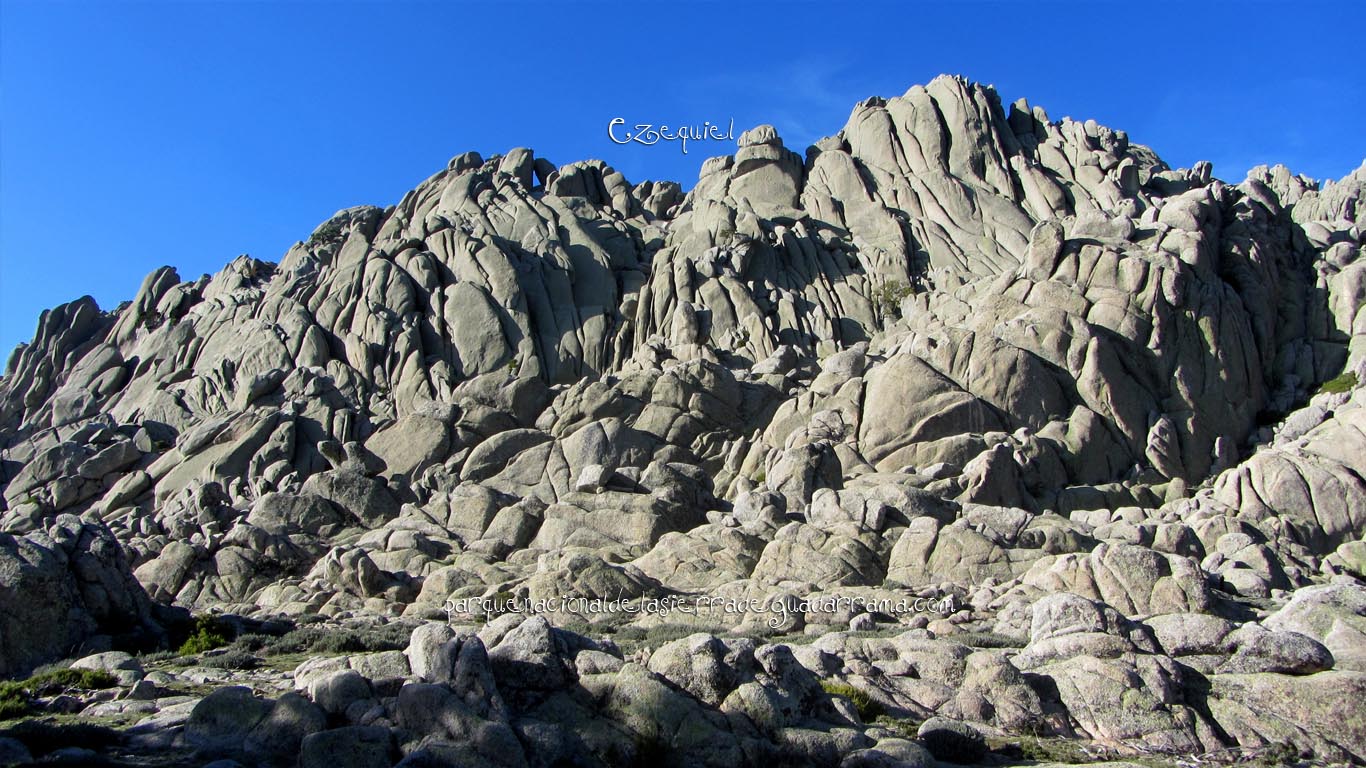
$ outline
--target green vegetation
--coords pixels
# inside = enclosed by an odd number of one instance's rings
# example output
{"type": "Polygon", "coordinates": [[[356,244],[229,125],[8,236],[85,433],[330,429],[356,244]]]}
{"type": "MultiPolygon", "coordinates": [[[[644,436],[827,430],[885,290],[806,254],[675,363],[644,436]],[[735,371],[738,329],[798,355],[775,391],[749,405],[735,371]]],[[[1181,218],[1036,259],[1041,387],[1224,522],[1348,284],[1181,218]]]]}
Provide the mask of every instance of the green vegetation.
{"type": "MultiPolygon", "coordinates": [[[[1069,764],[1088,763],[1095,762],[1096,756],[1084,750],[1084,742],[1066,739],[1025,736],[1018,739],[1018,757],[1028,760],[1069,764]]],[[[1007,751],[1014,754],[1015,750],[1012,749],[1007,751]]],[[[992,745],[1000,750],[1000,745],[992,745]]]]}
{"type": "Polygon", "coordinates": [[[1253,764],[1263,766],[1283,766],[1297,764],[1301,758],[1300,750],[1291,744],[1282,742],[1274,742],[1260,749],[1256,756],[1253,764]]]}
{"type": "Polygon", "coordinates": [[[31,697],[55,695],[74,690],[98,690],[114,686],[117,681],[112,675],[104,671],[61,668],[40,673],[25,680],[0,682],[0,719],[12,719],[29,713],[29,701],[31,697]]]}
{"type": "MultiPolygon", "coordinates": [[[[989,738],[988,742],[993,752],[1013,762],[1018,760],[1069,765],[1089,765],[1104,761],[1120,760],[1147,768],[1175,768],[1188,765],[1230,765],[1281,766],[1299,764],[1300,753],[1292,744],[1274,743],[1258,748],[1232,748],[1188,756],[1195,759],[1189,763],[1177,756],[1157,754],[1133,754],[1084,740],[1031,735],[1021,735],[1007,738],[989,738]]],[[[878,724],[891,727],[886,718],[878,724]]],[[[908,732],[913,736],[914,732],[912,727],[908,732]]]]}
{"type": "Polygon", "coordinates": [[[178,650],[178,655],[187,656],[195,655],[227,645],[229,641],[225,633],[225,629],[217,619],[208,615],[196,616],[194,629],[178,650]]]}
{"type": "Polygon", "coordinates": [[[748,328],[738,327],[732,332],[731,350],[737,350],[742,349],[750,343],[751,337],[748,328]]]}
{"type": "Polygon", "coordinates": [[[261,659],[254,655],[245,651],[234,648],[223,653],[210,656],[201,662],[201,666],[218,669],[235,670],[249,670],[258,668],[261,664],[261,659]]]}
{"type": "Polygon", "coordinates": [[[1322,384],[1319,389],[1319,393],[1328,393],[1332,394],[1345,393],[1350,391],[1357,386],[1358,382],[1357,376],[1352,372],[1344,372],[1338,376],[1322,384]]]}
{"type": "Polygon", "coordinates": [[[902,300],[914,293],[914,289],[907,283],[899,281],[888,281],[877,288],[870,297],[875,310],[882,316],[900,320],[900,307],[902,300]]]}
{"type": "Polygon", "coordinates": [[[687,624],[669,623],[643,628],[632,625],[621,626],[611,633],[611,638],[626,655],[642,648],[657,649],[664,644],[699,633],[707,633],[726,638],[730,634],[725,627],[697,624],[687,624]]]}
{"type": "Polygon", "coordinates": [[[341,224],[334,221],[329,221],[316,230],[310,237],[307,245],[312,246],[320,246],[337,244],[345,240],[346,234],[341,224]]]}
{"type": "Polygon", "coordinates": [[[866,691],[848,684],[831,681],[822,681],[821,686],[827,694],[846,698],[853,704],[862,720],[866,723],[874,721],[884,713],[882,705],[872,699],[866,691]]]}
{"type": "Polygon", "coordinates": [[[406,649],[413,627],[409,624],[394,623],[359,629],[331,629],[313,626],[298,627],[280,636],[246,634],[237,639],[229,653],[241,653],[237,661],[249,663],[243,656],[258,654],[266,656],[279,656],[291,654],[317,654],[330,655],[399,650],[406,649]]]}
{"type": "Polygon", "coordinates": [[[912,741],[918,740],[919,722],[913,720],[900,718],[885,714],[876,718],[871,723],[893,732],[896,737],[912,741]]]}
{"type": "Polygon", "coordinates": [[[181,658],[177,652],[172,650],[161,650],[139,655],[139,660],[145,667],[152,664],[168,662],[172,662],[181,658]]]}
{"type": "Polygon", "coordinates": [[[1023,646],[1021,642],[997,633],[986,631],[966,632],[951,635],[949,639],[953,641],[972,648],[987,649],[1018,648],[1023,646]]]}

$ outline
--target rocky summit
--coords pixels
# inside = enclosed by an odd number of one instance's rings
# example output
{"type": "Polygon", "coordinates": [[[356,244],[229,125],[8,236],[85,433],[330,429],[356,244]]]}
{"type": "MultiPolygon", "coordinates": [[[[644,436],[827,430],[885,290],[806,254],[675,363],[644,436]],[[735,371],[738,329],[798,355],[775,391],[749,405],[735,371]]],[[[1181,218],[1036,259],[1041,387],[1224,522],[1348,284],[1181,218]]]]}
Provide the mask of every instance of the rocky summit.
{"type": "Polygon", "coordinates": [[[215,275],[186,280],[169,266],[149,274],[132,301],[106,312],[87,297],[48,311],[0,378],[0,675],[0,764],[50,759],[113,765],[374,766],[912,766],[1144,760],[1146,765],[1363,763],[1366,753],[1366,168],[1323,185],[1278,166],[1222,182],[1207,162],[1176,170],[1121,131],[1063,118],[960,78],[942,76],[899,97],[858,103],[842,130],[797,154],[767,125],[740,134],[734,155],[709,159],[690,192],[673,182],[631,182],[599,160],[556,165],[524,148],[489,158],[465,152],[390,207],[345,208],[273,263],[240,256],[215,275]]]}

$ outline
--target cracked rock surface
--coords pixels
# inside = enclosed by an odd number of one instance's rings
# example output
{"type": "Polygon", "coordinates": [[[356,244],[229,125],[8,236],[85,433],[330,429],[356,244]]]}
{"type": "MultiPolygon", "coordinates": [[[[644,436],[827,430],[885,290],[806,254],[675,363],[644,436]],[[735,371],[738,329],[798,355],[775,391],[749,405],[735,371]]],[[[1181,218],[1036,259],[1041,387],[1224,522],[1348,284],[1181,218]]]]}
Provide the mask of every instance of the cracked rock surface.
{"type": "MultiPolygon", "coordinates": [[[[1056,756],[1079,744],[1089,758],[1366,761],[1366,258],[1366,168],[1323,185],[1276,165],[1227,182],[1206,163],[1175,170],[1123,132],[1002,101],[992,88],[947,75],[896,97],[859,103],[842,129],[800,153],[766,125],[744,132],[733,155],[709,159],[689,192],[674,182],[631,182],[599,160],[557,165],[525,148],[488,158],[465,152],[391,206],[343,209],[273,263],[245,257],[189,282],[167,266],[148,275],[134,300],[108,312],[87,297],[44,313],[32,342],[14,350],[0,383],[0,674],[19,680],[62,658],[114,677],[110,690],[26,691],[27,714],[70,713],[117,730],[105,758],[302,766],[911,766],[1056,756]]],[[[0,723],[0,763],[43,756],[51,745],[0,723]]]]}

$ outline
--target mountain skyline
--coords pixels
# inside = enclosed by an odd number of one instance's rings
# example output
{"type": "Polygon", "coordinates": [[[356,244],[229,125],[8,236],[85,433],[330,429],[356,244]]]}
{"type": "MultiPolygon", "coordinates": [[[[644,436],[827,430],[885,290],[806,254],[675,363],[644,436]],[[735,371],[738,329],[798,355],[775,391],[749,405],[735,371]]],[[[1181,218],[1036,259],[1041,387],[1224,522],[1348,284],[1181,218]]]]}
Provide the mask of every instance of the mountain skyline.
{"type": "Polygon", "coordinates": [[[0,669],[0,763],[46,756],[187,767],[226,757],[250,765],[376,768],[427,766],[817,766],[915,768],[1073,755],[1321,764],[1366,760],[1366,510],[1366,165],[1323,189],[1278,165],[1226,184],[1206,160],[1176,169],[1123,129],[1067,118],[963,76],[938,76],[893,98],[859,101],[838,132],[798,154],[769,123],[739,133],[734,152],[705,160],[695,187],[631,180],[600,159],[559,164],[528,149],[450,157],[392,205],[343,207],[275,262],[239,255],[199,278],[164,265],[146,274],[133,301],[105,313],[89,297],[55,308],[0,381],[0,669]],[[101,744],[40,720],[60,710],[101,744]]]}
{"type": "MultiPolygon", "coordinates": [[[[1058,118],[1095,119],[1159,150],[1175,168],[1211,159],[1215,175],[1236,184],[1250,166],[1273,161],[1320,180],[1347,175],[1362,161],[1347,140],[1364,109],[1362,88],[1341,72],[1350,54],[1355,5],[1323,3],[1295,13],[1272,7],[1208,27],[1206,47],[1225,51],[1273,35],[1315,40],[1317,56],[1243,62],[1239,75],[1218,80],[1184,62],[1177,36],[1140,35],[1121,7],[1106,4],[1071,16],[1033,14],[1009,5],[982,3],[972,26],[946,8],[871,5],[822,19],[823,45],[791,45],[811,32],[803,17],[817,6],[741,5],[719,21],[706,8],[659,10],[592,5],[582,12],[524,3],[525,10],[568,40],[593,40],[600,53],[583,73],[510,58],[499,42],[497,14],[483,5],[453,10],[407,3],[383,12],[371,5],[147,4],[114,6],[7,2],[0,11],[0,81],[5,85],[0,143],[0,350],[30,340],[40,311],[88,294],[106,311],[133,297],[144,274],[166,263],[187,276],[208,272],[242,252],[271,262],[342,206],[389,204],[452,156],[472,150],[491,156],[523,145],[558,164],[600,157],[632,181],[673,180],[690,189],[705,158],[736,149],[704,142],[685,155],[673,146],[618,146],[607,137],[609,120],[688,123],[735,120],[736,132],[771,123],[797,153],[842,126],[851,105],[875,95],[889,98],[946,71],[996,85],[1006,101],[1025,95],[1058,118]],[[1122,83],[1128,70],[1074,64],[1127,46],[1146,50],[1144,99],[1122,83]],[[722,29],[767,29],[736,47],[722,29]],[[624,43],[651,29],[663,32],[652,48],[624,43]],[[459,65],[463,60],[498,63],[485,78],[459,65]],[[1066,39],[1065,53],[1042,55],[1033,50],[1066,39]],[[1280,109],[1246,109],[1246,103],[1283,103],[1280,109]],[[876,45],[869,28],[894,42],[876,45]],[[419,23],[431,41],[410,36],[419,23]],[[347,45],[361,29],[368,43],[347,45]]],[[[1159,5],[1147,9],[1156,27],[1214,19],[1216,12],[1159,5]]]]}

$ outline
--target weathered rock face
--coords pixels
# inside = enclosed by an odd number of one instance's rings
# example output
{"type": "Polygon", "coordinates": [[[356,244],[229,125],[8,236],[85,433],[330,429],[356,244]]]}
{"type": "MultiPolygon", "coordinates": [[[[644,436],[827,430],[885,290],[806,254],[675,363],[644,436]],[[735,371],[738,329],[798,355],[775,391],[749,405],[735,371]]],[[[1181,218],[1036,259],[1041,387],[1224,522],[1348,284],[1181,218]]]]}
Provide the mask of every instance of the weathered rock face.
{"type": "Polygon", "coordinates": [[[422,625],[402,652],[300,666],[287,701],[236,690],[202,701],[184,735],[251,747],[238,757],[284,763],[586,765],[652,762],[661,749],[689,764],[928,764],[935,750],[979,749],[974,733],[1031,731],[1182,753],[1283,743],[1333,759],[1363,759],[1360,730],[1325,731],[1366,670],[1366,484],[1365,168],[1322,187],[1281,167],[1257,169],[1236,186],[1216,179],[1208,163],[1175,170],[1121,132],[1048,114],[960,78],[942,77],[897,97],[859,103],[841,131],[798,154],[768,125],[744,132],[733,155],[708,160],[691,192],[671,182],[632,183],[598,160],[556,166],[524,148],[490,158],[464,153],[389,208],[343,209],[273,264],[242,256],[217,274],[186,283],[168,266],[149,275],[131,303],[105,314],[88,297],[45,313],[33,342],[15,351],[0,383],[0,674],[13,674],[110,637],[154,633],[148,600],[257,618],[320,616],[331,626],[373,616],[456,622],[422,625]],[[712,596],[746,606],[741,611],[604,617],[582,607],[523,622],[511,604],[663,601],[712,596]],[[826,697],[819,683],[853,686],[891,714],[936,722],[916,744],[859,718],[861,695],[826,697]],[[552,624],[649,633],[675,621],[693,626],[633,655],[552,624]],[[764,636],[800,634],[811,644],[764,645],[764,636]],[[1280,706],[1291,694],[1321,697],[1312,707],[1280,706]]]}
{"type": "Polygon", "coordinates": [[[121,547],[107,528],[66,515],[53,519],[45,530],[20,536],[0,532],[0,675],[21,675],[40,665],[88,647],[99,651],[116,642],[124,645],[154,647],[163,631],[153,616],[153,606],[142,587],[132,578],[121,547]]]}

